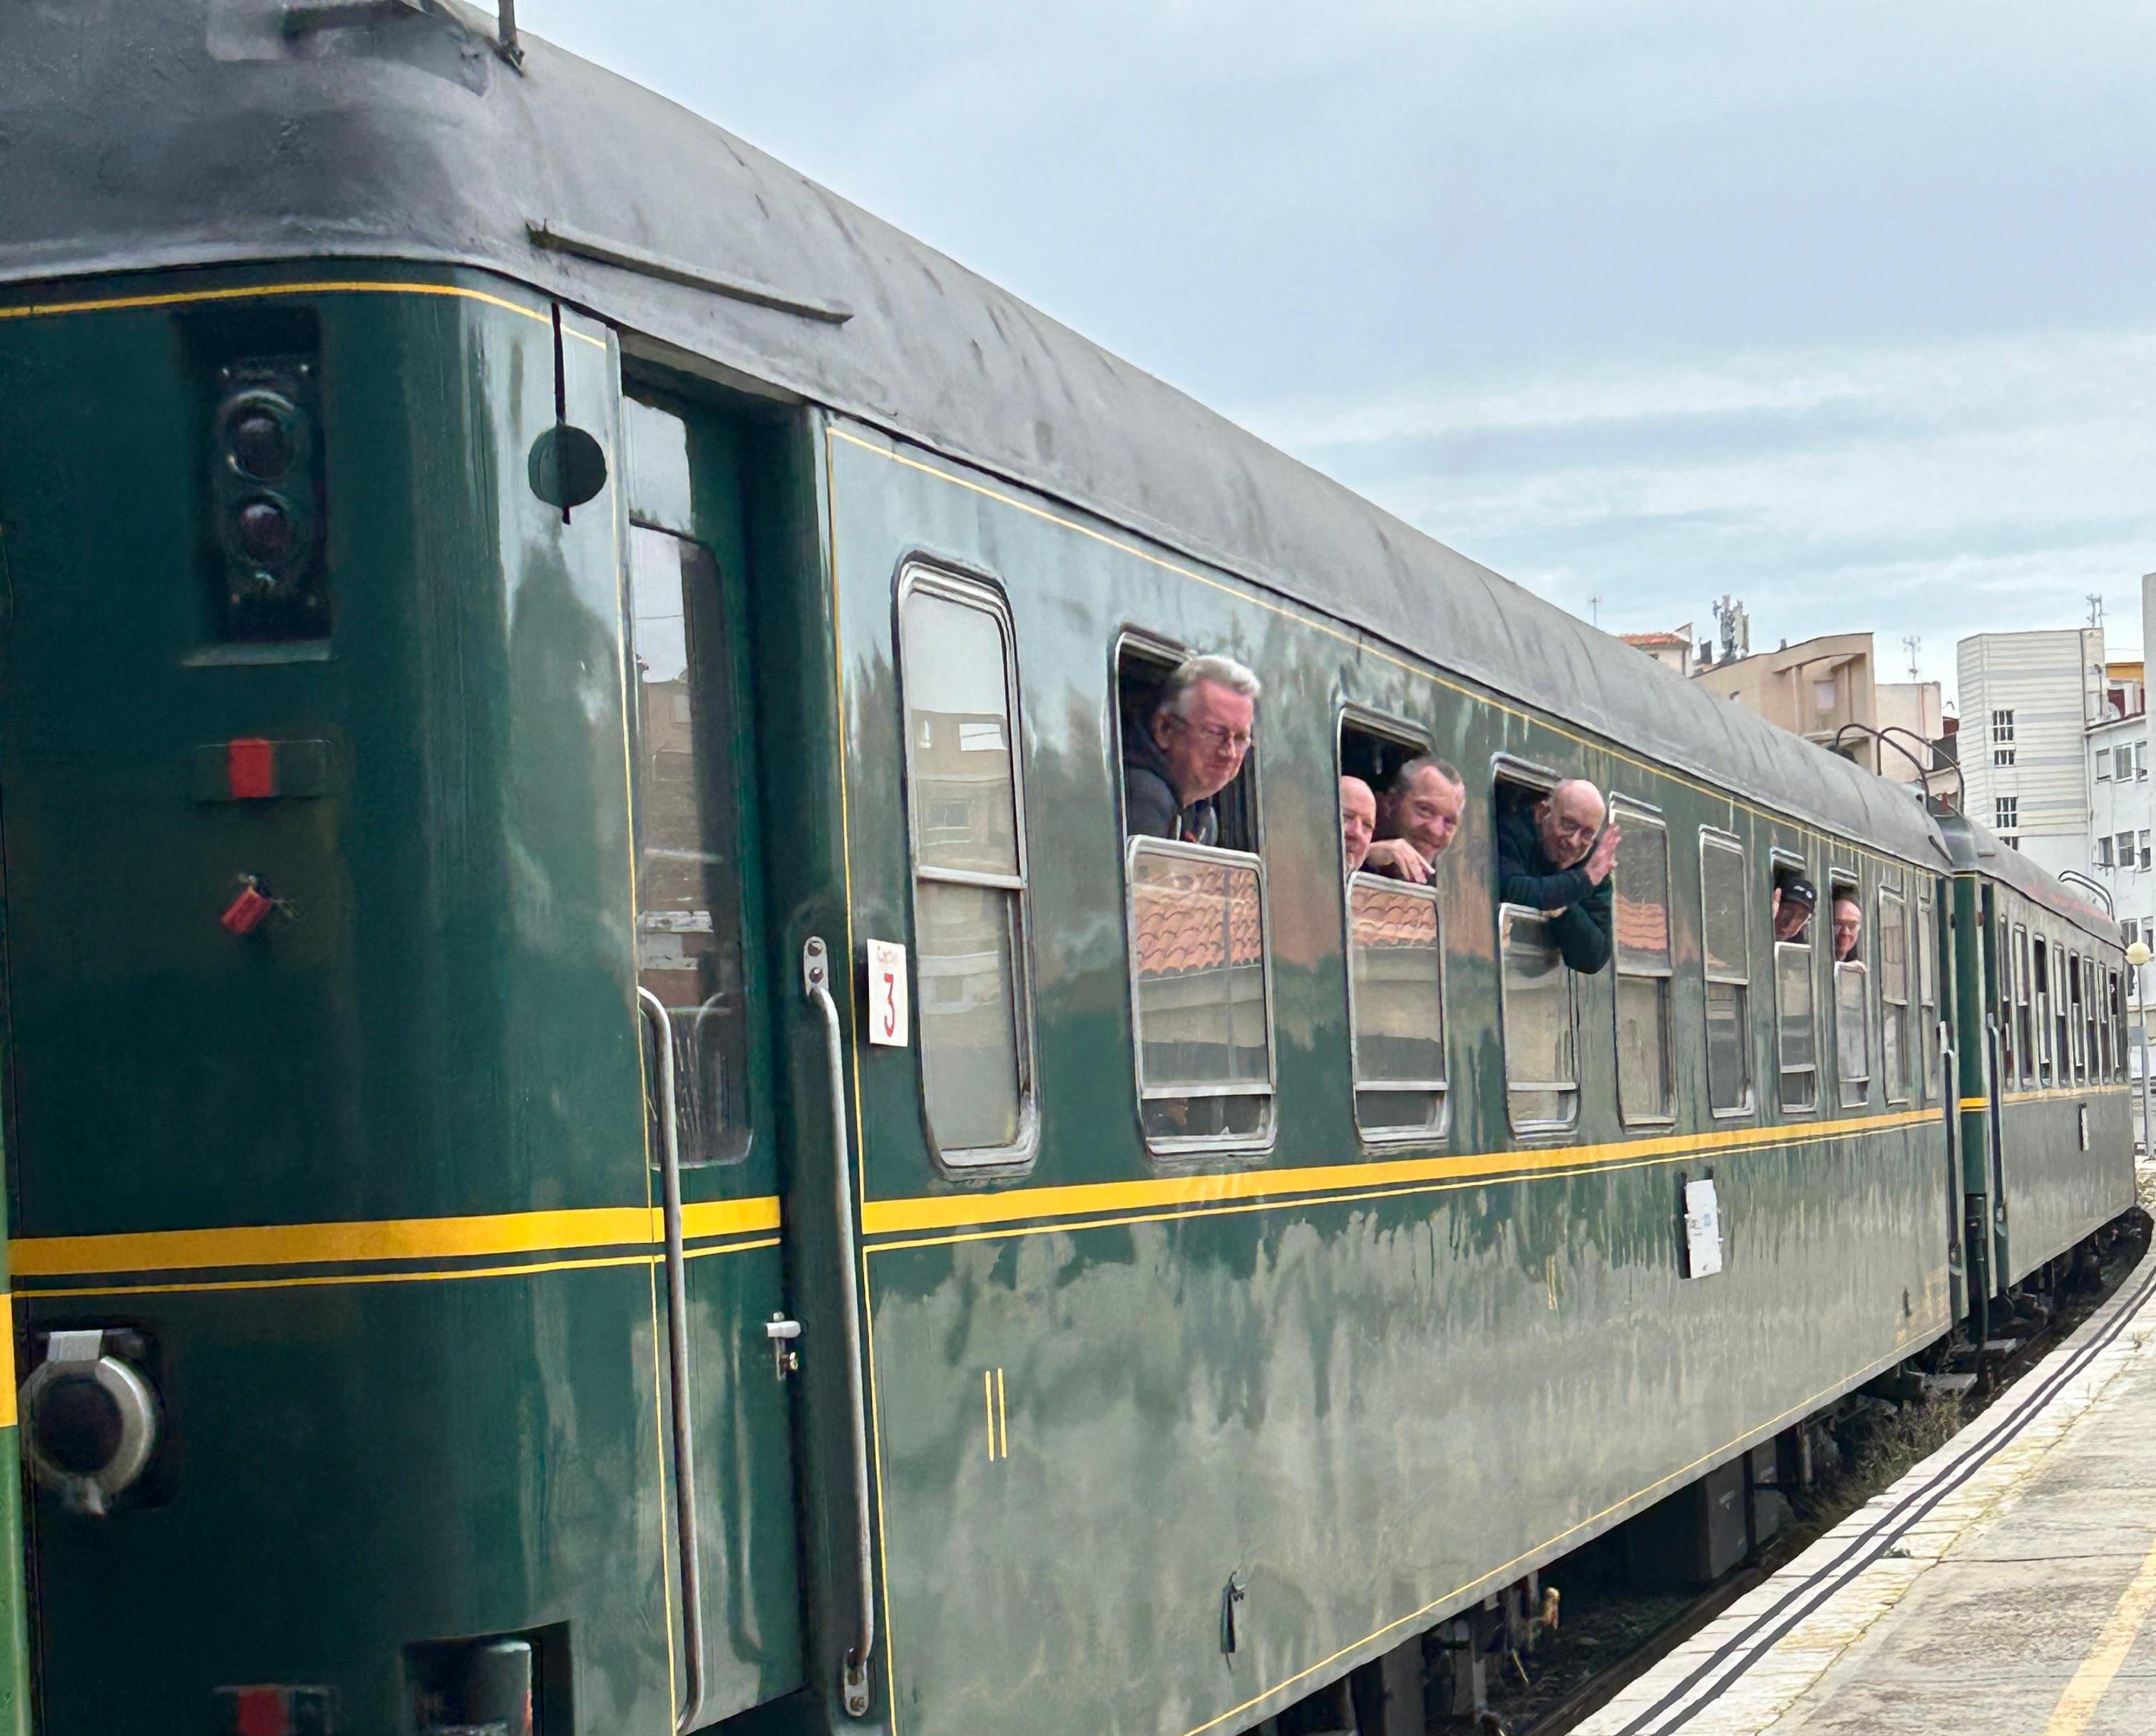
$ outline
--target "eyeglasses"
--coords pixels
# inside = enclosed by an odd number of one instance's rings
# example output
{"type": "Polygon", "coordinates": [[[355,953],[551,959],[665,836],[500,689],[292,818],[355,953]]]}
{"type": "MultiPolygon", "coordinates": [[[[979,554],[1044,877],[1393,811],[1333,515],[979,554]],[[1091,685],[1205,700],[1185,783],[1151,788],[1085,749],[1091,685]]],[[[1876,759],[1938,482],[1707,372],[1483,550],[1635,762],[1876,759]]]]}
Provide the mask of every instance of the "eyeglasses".
{"type": "Polygon", "coordinates": [[[1227,751],[1240,755],[1246,752],[1254,739],[1249,732],[1231,729],[1224,726],[1196,725],[1171,712],[1172,716],[1177,726],[1198,736],[1209,743],[1217,751],[1227,751]]]}

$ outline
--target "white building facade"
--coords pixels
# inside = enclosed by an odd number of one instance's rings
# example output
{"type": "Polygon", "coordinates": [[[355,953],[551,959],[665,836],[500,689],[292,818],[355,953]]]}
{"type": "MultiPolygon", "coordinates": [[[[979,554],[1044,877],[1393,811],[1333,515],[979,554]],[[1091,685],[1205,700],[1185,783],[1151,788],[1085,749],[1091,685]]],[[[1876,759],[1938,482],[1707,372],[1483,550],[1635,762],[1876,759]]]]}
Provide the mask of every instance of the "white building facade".
{"type": "Polygon", "coordinates": [[[2089,732],[2104,721],[2106,668],[2101,628],[1976,635],[1958,642],[1959,754],[1964,787],[1964,809],[2051,872],[2089,871],[2092,839],[2089,732]]]}

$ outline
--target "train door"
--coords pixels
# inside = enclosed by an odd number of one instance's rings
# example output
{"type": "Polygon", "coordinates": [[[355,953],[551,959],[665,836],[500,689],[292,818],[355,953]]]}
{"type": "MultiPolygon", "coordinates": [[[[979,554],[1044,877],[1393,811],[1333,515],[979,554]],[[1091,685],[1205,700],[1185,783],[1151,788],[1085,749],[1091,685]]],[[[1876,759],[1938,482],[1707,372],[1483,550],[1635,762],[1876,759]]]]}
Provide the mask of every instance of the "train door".
{"type": "Polygon", "coordinates": [[[658,1277],[674,1292],[658,1300],[675,1465],[684,1729],[707,1724],[793,1690],[804,1679],[790,1392],[795,1353],[779,1235],[781,1179],[770,1046],[780,987],[767,980],[749,656],[741,455],[729,424],[653,395],[624,399],[626,601],[630,650],[638,996],[644,1030],[652,1199],[665,1206],[670,1156],[680,1194],[679,1235],[658,1277]]]}

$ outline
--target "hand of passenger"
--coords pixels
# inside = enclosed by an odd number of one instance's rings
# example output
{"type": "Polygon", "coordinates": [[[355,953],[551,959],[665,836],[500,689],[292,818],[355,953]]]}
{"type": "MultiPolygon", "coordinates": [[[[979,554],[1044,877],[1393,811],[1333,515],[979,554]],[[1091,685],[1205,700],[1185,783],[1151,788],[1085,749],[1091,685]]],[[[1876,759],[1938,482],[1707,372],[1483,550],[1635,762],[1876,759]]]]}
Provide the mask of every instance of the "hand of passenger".
{"type": "Polygon", "coordinates": [[[1621,836],[1619,828],[1613,824],[1606,828],[1591,850],[1584,865],[1586,872],[1591,884],[1600,885],[1613,868],[1621,836]]]}
{"type": "Polygon", "coordinates": [[[1403,880],[1415,884],[1425,884],[1431,877],[1431,867],[1409,842],[1404,839],[1375,840],[1369,847],[1363,864],[1365,871],[1389,869],[1403,880]]]}

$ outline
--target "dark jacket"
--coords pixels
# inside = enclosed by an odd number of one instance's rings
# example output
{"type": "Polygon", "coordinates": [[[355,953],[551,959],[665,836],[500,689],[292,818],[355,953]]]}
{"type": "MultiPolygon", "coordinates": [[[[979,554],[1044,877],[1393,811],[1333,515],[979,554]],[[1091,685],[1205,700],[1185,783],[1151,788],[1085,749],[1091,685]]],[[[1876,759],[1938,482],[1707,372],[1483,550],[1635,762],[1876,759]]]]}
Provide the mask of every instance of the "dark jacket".
{"type": "Polygon", "coordinates": [[[1142,729],[1127,734],[1122,768],[1124,829],[1127,836],[1148,836],[1213,846],[1218,840],[1218,818],[1210,798],[1183,806],[1178,803],[1164,757],[1149,732],[1142,729]]]}
{"type": "Polygon", "coordinates": [[[1582,865],[1558,871],[1544,851],[1530,807],[1523,804],[1499,815],[1496,824],[1500,901],[1558,912],[1549,926],[1562,957],[1571,969],[1588,974],[1601,971],[1611,956],[1613,872],[1598,886],[1590,882],[1582,865]]]}

